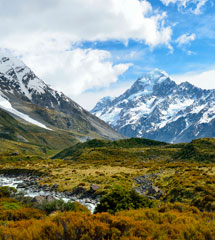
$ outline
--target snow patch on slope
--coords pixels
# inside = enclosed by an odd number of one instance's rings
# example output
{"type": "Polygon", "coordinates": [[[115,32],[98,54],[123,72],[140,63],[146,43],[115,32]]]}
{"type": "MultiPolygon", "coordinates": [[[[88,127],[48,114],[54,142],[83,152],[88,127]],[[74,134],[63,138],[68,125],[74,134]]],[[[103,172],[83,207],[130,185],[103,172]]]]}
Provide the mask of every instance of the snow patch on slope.
{"type": "Polygon", "coordinates": [[[106,113],[107,114],[102,115],[102,119],[106,122],[109,123],[109,122],[114,126],[116,125],[118,120],[120,120],[120,116],[121,108],[116,108],[112,109],[109,109],[111,110],[106,113]]]}
{"type": "Polygon", "coordinates": [[[210,109],[206,112],[205,112],[199,122],[199,124],[201,124],[206,123],[206,124],[211,122],[215,117],[215,108],[211,109],[210,109]]]}
{"type": "Polygon", "coordinates": [[[45,129],[50,130],[52,130],[48,128],[43,124],[31,118],[27,115],[20,112],[13,108],[10,102],[0,94],[0,108],[1,108],[13,114],[30,123],[38,126],[45,129]]]}

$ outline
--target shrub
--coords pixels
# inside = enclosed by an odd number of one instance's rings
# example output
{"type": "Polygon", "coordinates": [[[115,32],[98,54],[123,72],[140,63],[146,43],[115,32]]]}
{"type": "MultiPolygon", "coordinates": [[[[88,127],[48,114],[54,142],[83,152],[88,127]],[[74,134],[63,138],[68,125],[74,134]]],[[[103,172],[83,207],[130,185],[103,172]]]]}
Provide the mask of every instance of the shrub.
{"type": "Polygon", "coordinates": [[[12,187],[4,186],[5,187],[0,187],[0,198],[5,197],[9,197],[14,196],[17,191],[16,189],[12,187]]]}
{"type": "Polygon", "coordinates": [[[205,239],[210,240],[214,240],[215,232],[215,217],[214,213],[202,213],[197,209],[188,205],[178,204],[169,204],[158,208],[133,210],[118,212],[115,216],[108,213],[87,214],[70,212],[62,213],[37,220],[35,219],[18,221],[16,222],[9,222],[6,224],[0,224],[0,240],[21,240],[25,239],[32,240],[57,240],[61,239],[84,240],[118,239],[123,240],[158,239],[163,240],[169,239],[192,240],[197,239],[201,240],[205,239]]]}
{"type": "Polygon", "coordinates": [[[24,219],[29,219],[34,218],[39,219],[43,217],[44,215],[45,214],[41,211],[37,209],[27,208],[28,207],[24,207],[22,208],[16,209],[0,210],[0,221],[16,221],[24,219]]]}
{"type": "Polygon", "coordinates": [[[131,209],[135,209],[148,207],[152,207],[154,202],[150,200],[144,196],[143,196],[139,194],[133,190],[127,190],[123,188],[115,188],[109,193],[104,196],[103,197],[100,202],[97,206],[95,210],[96,214],[98,212],[108,212],[113,214],[118,211],[131,209]]]}
{"type": "Polygon", "coordinates": [[[60,212],[70,211],[79,212],[77,211],[85,212],[89,212],[89,210],[84,206],[77,202],[70,202],[72,201],[65,202],[62,200],[54,200],[49,202],[45,201],[43,203],[39,204],[34,204],[34,207],[44,211],[48,214],[49,214],[55,211],[62,211],[60,212]]]}

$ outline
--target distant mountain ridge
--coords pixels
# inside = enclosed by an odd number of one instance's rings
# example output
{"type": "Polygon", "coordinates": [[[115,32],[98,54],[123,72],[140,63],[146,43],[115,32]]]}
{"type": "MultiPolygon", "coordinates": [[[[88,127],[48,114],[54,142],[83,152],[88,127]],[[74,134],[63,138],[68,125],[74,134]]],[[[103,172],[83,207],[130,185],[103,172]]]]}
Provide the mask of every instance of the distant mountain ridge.
{"type": "Polygon", "coordinates": [[[70,132],[75,136],[75,133],[79,139],[79,137],[95,138],[116,139],[121,138],[121,135],[119,134],[104,122],[85,110],[71,99],[62,93],[49,87],[45,82],[37,77],[32,70],[28,67],[20,60],[6,53],[0,52],[0,108],[10,114],[17,119],[27,123],[33,124],[45,129],[53,131],[58,130],[58,129],[70,132]]]}
{"type": "Polygon", "coordinates": [[[162,141],[175,143],[180,142],[188,142],[196,138],[211,137],[215,137],[215,90],[206,90],[198,88],[187,82],[182,83],[178,85],[172,79],[166,72],[155,69],[137,80],[125,93],[113,99],[106,97],[99,101],[91,111],[95,115],[105,121],[122,134],[128,137],[136,137],[147,138],[162,141]]]}

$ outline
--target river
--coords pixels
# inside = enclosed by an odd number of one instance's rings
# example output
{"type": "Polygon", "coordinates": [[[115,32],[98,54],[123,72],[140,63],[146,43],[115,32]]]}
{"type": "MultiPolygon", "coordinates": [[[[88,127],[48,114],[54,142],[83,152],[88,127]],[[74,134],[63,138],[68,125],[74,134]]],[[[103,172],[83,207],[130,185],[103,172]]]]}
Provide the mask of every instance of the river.
{"type": "Polygon", "coordinates": [[[55,198],[56,199],[61,199],[65,201],[65,202],[72,201],[76,201],[80,203],[85,206],[93,213],[97,204],[97,202],[92,200],[93,199],[85,198],[79,199],[79,198],[72,196],[67,196],[63,193],[55,191],[45,191],[41,188],[37,187],[32,187],[30,186],[23,188],[23,184],[25,184],[25,177],[24,180],[22,176],[20,176],[14,177],[2,175],[0,175],[0,186],[6,186],[16,188],[18,192],[23,192],[25,196],[33,197],[40,196],[51,196],[55,198]]]}

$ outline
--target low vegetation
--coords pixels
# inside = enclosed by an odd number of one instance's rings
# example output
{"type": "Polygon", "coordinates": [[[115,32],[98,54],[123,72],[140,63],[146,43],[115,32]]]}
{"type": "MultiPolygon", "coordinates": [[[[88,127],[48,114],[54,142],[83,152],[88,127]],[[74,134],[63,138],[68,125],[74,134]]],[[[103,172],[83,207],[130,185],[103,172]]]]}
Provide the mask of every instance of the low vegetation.
{"type": "Polygon", "coordinates": [[[31,240],[38,239],[36,240],[50,239],[54,240],[63,239],[70,239],[77,240],[92,239],[96,240],[103,239],[119,239],[123,240],[154,239],[184,239],[188,240],[199,239],[209,239],[213,240],[215,235],[215,215],[212,213],[202,213],[196,208],[181,204],[170,204],[154,209],[142,209],[119,212],[115,215],[113,215],[106,213],[98,213],[93,215],[89,213],[73,212],[60,213],[56,215],[47,217],[43,219],[38,219],[24,220],[8,223],[0,226],[0,239],[14,239],[21,240],[26,239],[31,240]]]}
{"type": "Polygon", "coordinates": [[[150,200],[146,197],[139,194],[135,191],[133,190],[129,190],[119,187],[114,189],[109,193],[103,196],[100,201],[95,210],[95,212],[108,212],[112,214],[113,214],[119,211],[133,209],[146,208],[146,207],[150,208],[153,207],[153,201],[150,200]]]}
{"type": "Polygon", "coordinates": [[[31,171],[35,173],[40,173],[38,178],[41,185],[58,186],[58,191],[72,191],[78,187],[89,190],[92,183],[99,187],[94,194],[102,196],[100,203],[92,215],[86,208],[78,203],[66,203],[61,200],[39,203],[32,203],[31,199],[22,197],[18,198],[15,189],[0,188],[0,239],[97,239],[161,239],[185,239],[214,240],[215,228],[215,139],[198,139],[188,144],[169,144],[143,139],[133,139],[114,141],[93,140],[85,143],[79,143],[59,153],[52,159],[47,159],[45,155],[27,155],[22,153],[17,155],[5,154],[0,155],[0,174],[6,173],[11,170],[20,172],[31,171]],[[134,189],[139,191],[142,195],[138,194],[134,189]]]}

